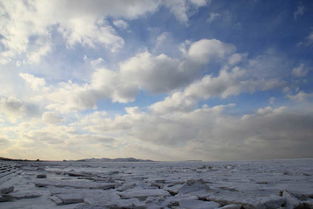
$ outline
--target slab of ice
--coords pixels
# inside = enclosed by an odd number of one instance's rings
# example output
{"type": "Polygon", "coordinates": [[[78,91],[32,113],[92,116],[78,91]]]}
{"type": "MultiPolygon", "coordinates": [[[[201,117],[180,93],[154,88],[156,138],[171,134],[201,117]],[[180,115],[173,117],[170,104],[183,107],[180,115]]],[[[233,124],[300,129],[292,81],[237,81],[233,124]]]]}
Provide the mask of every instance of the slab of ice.
{"type": "Polygon", "coordinates": [[[135,187],[136,187],[136,183],[126,183],[117,188],[117,191],[122,192],[127,190],[132,189],[135,187]]]}
{"type": "Polygon", "coordinates": [[[192,180],[188,180],[178,191],[178,195],[198,195],[196,194],[201,195],[201,194],[205,195],[210,191],[210,187],[208,186],[204,180],[200,179],[190,179],[192,180]]]}
{"type": "Polygon", "coordinates": [[[230,205],[226,205],[222,207],[219,208],[221,209],[241,209],[241,205],[237,204],[228,204],[230,205]]]}
{"type": "Polygon", "coordinates": [[[58,205],[63,205],[67,204],[80,203],[84,202],[84,196],[79,193],[72,193],[70,194],[58,194],[54,196],[51,197],[51,200],[55,202],[58,205]]]}
{"type": "Polygon", "coordinates": [[[263,191],[257,191],[243,192],[216,190],[211,190],[206,196],[206,197],[203,196],[200,198],[205,199],[211,201],[217,202],[223,205],[236,204],[242,205],[245,209],[246,208],[272,209],[281,207],[285,203],[285,199],[282,197],[278,195],[273,195],[268,194],[263,191]]]}
{"type": "Polygon", "coordinates": [[[179,201],[179,208],[190,209],[214,209],[219,207],[221,205],[217,203],[212,201],[204,201],[193,199],[183,199],[179,201]]]}
{"type": "Polygon", "coordinates": [[[80,189],[110,189],[115,188],[115,184],[109,183],[98,183],[94,182],[76,181],[60,181],[50,180],[40,181],[38,180],[33,183],[38,187],[44,187],[48,186],[63,187],[70,187],[80,189]]]}
{"type": "Polygon", "coordinates": [[[80,204],[73,208],[74,209],[108,209],[107,207],[96,205],[92,205],[84,203],[82,204],[80,204]]]}
{"type": "Polygon", "coordinates": [[[32,198],[36,198],[41,196],[41,193],[37,192],[16,192],[8,194],[3,194],[2,196],[9,199],[13,200],[26,199],[32,198]]]}
{"type": "Polygon", "coordinates": [[[14,186],[10,186],[8,187],[4,187],[0,188],[0,194],[6,194],[10,193],[14,191],[14,186]]]}
{"type": "Polygon", "coordinates": [[[85,194],[86,196],[84,199],[85,203],[88,203],[89,205],[106,207],[111,208],[136,208],[141,207],[145,205],[145,203],[135,198],[125,199],[121,199],[119,195],[116,194],[114,190],[104,190],[106,191],[101,191],[97,192],[93,191],[92,193],[85,194]]]}
{"type": "Polygon", "coordinates": [[[285,198],[286,204],[286,209],[292,209],[299,205],[300,205],[300,200],[299,200],[291,194],[289,192],[285,191],[282,192],[282,197],[285,198]]]}
{"type": "Polygon", "coordinates": [[[84,191],[85,197],[85,202],[91,205],[109,205],[116,202],[120,201],[120,196],[116,194],[115,190],[104,190],[100,191],[96,190],[92,191],[91,190],[89,191],[84,191]]]}
{"type": "Polygon", "coordinates": [[[146,198],[150,196],[169,196],[170,194],[166,191],[162,189],[147,189],[133,188],[135,189],[131,189],[124,192],[120,192],[118,193],[121,197],[126,199],[131,198],[146,198]]]}

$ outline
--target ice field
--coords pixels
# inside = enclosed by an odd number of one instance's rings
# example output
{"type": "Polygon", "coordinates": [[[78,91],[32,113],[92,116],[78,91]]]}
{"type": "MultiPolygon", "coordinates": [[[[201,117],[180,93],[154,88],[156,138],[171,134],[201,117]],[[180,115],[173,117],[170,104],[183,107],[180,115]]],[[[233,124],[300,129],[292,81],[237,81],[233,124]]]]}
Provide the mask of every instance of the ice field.
{"type": "Polygon", "coordinates": [[[0,209],[15,209],[19,208],[36,209],[93,209],[116,208],[182,208],[209,209],[213,208],[230,209],[250,209],[254,208],[265,209],[285,208],[290,209],[294,208],[301,209],[313,208],[313,159],[295,159],[291,160],[240,161],[228,162],[205,162],[197,161],[175,162],[114,162],[88,161],[84,162],[78,161],[52,162],[36,161],[0,161],[0,209]]]}

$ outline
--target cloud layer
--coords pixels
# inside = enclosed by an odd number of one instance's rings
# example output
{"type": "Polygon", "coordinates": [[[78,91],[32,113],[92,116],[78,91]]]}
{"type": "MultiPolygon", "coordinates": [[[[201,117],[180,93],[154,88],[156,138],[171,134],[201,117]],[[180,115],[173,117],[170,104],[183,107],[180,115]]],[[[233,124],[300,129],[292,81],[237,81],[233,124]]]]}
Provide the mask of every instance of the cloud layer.
{"type": "Polygon", "coordinates": [[[299,4],[279,15],[289,14],[288,24],[281,16],[262,15],[244,16],[258,12],[252,8],[266,8],[261,2],[251,2],[249,12],[239,12],[237,6],[230,3],[227,9],[219,2],[202,0],[112,1],[36,1],[0,1],[1,19],[0,46],[0,156],[17,158],[46,159],[75,159],[95,157],[134,157],[161,160],[184,160],[191,159],[214,160],[253,159],[313,157],[310,148],[313,144],[312,77],[311,45],[310,41],[311,29],[299,30],[303,27],[299,22],[309,14],[307,4],[299,4]],[[298,34],[291,32],[293,36],[276,37],[284,31],[280,26],[297,27],[298,34]],[[263,31],[263,22],[270,23],[263,31]],[[265,19],[258,20],[259,16],[265,19]]]}

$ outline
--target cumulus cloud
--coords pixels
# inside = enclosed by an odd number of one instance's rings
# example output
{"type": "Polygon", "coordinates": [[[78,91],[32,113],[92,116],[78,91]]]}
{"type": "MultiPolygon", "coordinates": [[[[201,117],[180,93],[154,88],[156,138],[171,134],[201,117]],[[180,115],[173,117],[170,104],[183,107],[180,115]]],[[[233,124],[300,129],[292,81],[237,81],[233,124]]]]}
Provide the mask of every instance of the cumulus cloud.
{"type": "MultiPolygon", "coordinates": [[[[47,54],[51,49],[51,37],[53,33],[58,32],[62,34],[68,46],[72,46],[79,44],[89,47],[96,47],[100,45],[114,52],[120,49],[124,44],[124,40],[117,33],[111,25],[106,21],[107,17],[133,19],[148,13],[155,11],[163,5],[169,9],[180,21],[187,22],[188,18],[189,5],[196,7],[204,6],[206,1],[187,1],[179,0],[175,2],[166,0],[162,1],[144,1],[138,0],[126,1],[94,1],[90,2],[85,0],[71,1],[62,1],[58,0],[54,1],[28,1],[2,1],[0,6],[3,13],[0,23],[2,27],[0,43],[3,45],[4,49],[1,53],[1,57],[0,64],[8,63],[23,54],[26,62],[33,63],[39,63],[41,58],[47,54]]],[[[127,25],[123,20],[117,20],[112,23],[117,27],[126,29],[127,25]]]]}
{"type": "MultiPolygon", "coordinates": [[[[234,47],[221,41],[202,39],[200,42],[190,43],[189,51],[188,55],[180,58],[173,58],[164,54],[154,55],[147,51],[137,54],[118,64],[117,69],[109,69],[105,68],[100,65],[94,65],[97,69],[91,74],[91,78],[87,83],[79,84],[71,82],[63,82],[53,87],[44,86],[40,86],[46,93],[41,97],[52,102],[46,107],[51,110],[66,111],[90,109],[96,109],[99,101],[103,99],[109,99],[114,102],[125,103],[134,101],[138,92],[141,90],[153,93],[168,93],[183,87],[189,84],[201,74],[201,69],[204,63],[209,63],[220,59],[238,55],[239,59],[235,57],[233,63],[239,62],[241,58],[241,54],[230,54],[234,51],[234,47]],[[196,49],[201,41],[207,43],[212,46],[196,52],[196,49]],[[221,51],[216,51],[218,47],[221,51]]],[[[44,85],[44,81],[27,74],[19,74],[27,82],[32,84],[31,88],[38,88],[34,85],[44,85]]]]}
{"type": "Polygon", "coordinates": [[[114,17],[135,18],[148,12],[154,11],[158,6],[158,2],[130,1],[97,1],[89,2],[84,0],[74,1],[55,1],[21,1],[15,2],[3,1],[1,7],[4,13],[1,23],[3,29],[1,34],[4,38],[0,39],[5,49],[1,54],[1,63],[8,62],[17,55],[27,53],[28,61],[32,63],[38,63],[41,57],[48,53],[52,44],[48,41],[55,27],[63,36],[69,46],[71,46],[77,43],[90,47],[94,47],[99,44],[114,51],[123,46],[124,40],[117,35],[115,31],[104,19],[109,16],[114,17]],[[36,37],[35,42],[32,40],[36,37]]]}
{"type": "MultiPolygon", "coordinates": [[[[242,93],[253,93],[259,91],[265,91],[285,86],[286,82],[279,75],[282,69],[288,68],[285,59],[270,51],[258,56],[254,58],[247,59],[247,55],[236,53],[234,46],[219,41],[212,39],[214,40],[201,40],[191,44],[189,49],[187,50],[189,56],[192,47],[197,45],[203,41],[208,44],[213,43],[214,48],[218,48],[222,50],[219,52],[215,51],[211,52],[209,47],[204,49],[201,55],[197,50],[196,57],[201,57],[198,63],[202,63],[202,54],[206,55],[208,61],[212,57],[218,60],[223,59],[226,61],[217,75],[207,74],[200,79],[194,81],[182,90],[174,92],[161,101],[152,104],[149,108],[158,113],[163,113],[175,111],[188,111],[196,107],[199,101],[205,100],[214,97],[225,98],[238,95],[242,93]],[[239,63],[243,61],[243,64],[239,63]],[[236,64],[240,64],[237,67],[236,64]]],[[[200,48],[206,44],[201,44],[200,48]]],[[[195,58],[194,61],[199,60],[195,58]]]]}
{"type": "Polygon", "coordinates": [[[251,93],[258,91],[264,91],[284,85],[283,81],[277,79],[275,74],[270,72],[273,68],[281,67],[281,59],[273,58],[272,54],[259,56],[253,59],[248,60],[246,54],[237,53],[235,46],[213,39],[203,39],[192,43],[187,43],[186,50],[181,58],[174,58],[164,54],[154,55],[147,51],[137,54],[121,62],[117,65],[117,69],[108,69],[103,66],[103,60],[98,64],[92,64],[97,69],[91,73],[90,80],[85,83],[78,84],[71,81],[58,83],[57,85],[49,86],[44,79],[25,73],[20,73],[20,77],[24,79],[31,89],[36,90],[40,89],[36,96],[31,97],[35,101],[40,101],[47,106],[45,107],[49,110],[65,112],[89,109],[97,109],[98,102],[104,99],[108,99],[113,102],[126,103],[135,101],[136,96],[139,91],[147,91],[153,93],[171,93],[164,100],[151,105],[151,109],[157,112],[162,112],[178,110],[181,111],[193,109],[199,101],[208,99],[214,97],[226,98],[232,96],[238,95],[244,92],[251,93]],[[204,64],[216,63],[220,62],[221,69],[217,75],[207,74],[199,79],[204,64]],[[241,67],[235,66],[244,60],[246,64],[241,67]]]}
{"type": "Polygon", "coordinates": [[[192,69],[184,69],[184,61],[179,60],[171,58],[166,55],[162,54],[155,56],[147,52],[144,52],[133,57],[125,62],[121,64],[120,69],[121,75],[124,80],[128,80],[136,85],[141,89],[146,89],[152,92],[168,92],[176,88],[181,86],[190,80],[192,76],[192,69]]]}
{"type": "Polygon", "coordinates": [[[91,89],[93,89],[97,92],[99,93],[100,98],[111,98],[113,102],[119,102],[123,103],[131,101],[133,101],[137,93],[137,89],[136,88],[133,84],[128,82],[121,77],[119,72],[114,71],[106,69],[98,69],[92,76],[91,85],[91,89]]]}
{"type": "Polygon", "coordinates": [[[39,110],[37,106],[33,104],[25,102],[13,97],[0,97],[0,104],[1,114],[3,114],[9,117],[9,119],[15,120],[15,119],[27,116],[34,116],[39,114],[39,110]]]}
{"type": "Polygon", "coordinates": [[[232,44],[227,44],[215,39],[209,39],[211,40],[206,39],[202,39],[191,44],[191,45],[188,51],[188,55],[190,59],[196,62],[203,64],[205,64],[213,60],[217,61],[221,60],[232,53],[236,50],[235,46],[231,45],[232,44]]]}
{"type": "Polygon", "coordinates": [[[233,68],[221,70],[218,76],[214,77],[210,75],[208,75],[186,87],[183,91],[174,93],[163,100],[154,104],[150,107],[153,111],[158,112],[170,112],[175,110],[182,111],[193,109],[198,102],[198,101],[207,99],[213,97],[218,97],[225,98],[231,96],[237,95],[244,92],[252,93],[256,91],[263,91],[271,89],[277,87],[281,86],[283,83],[275,78],[267,80],[260,78],[256,78],[250,77],[250,71],[236,67],[233,68]]]}

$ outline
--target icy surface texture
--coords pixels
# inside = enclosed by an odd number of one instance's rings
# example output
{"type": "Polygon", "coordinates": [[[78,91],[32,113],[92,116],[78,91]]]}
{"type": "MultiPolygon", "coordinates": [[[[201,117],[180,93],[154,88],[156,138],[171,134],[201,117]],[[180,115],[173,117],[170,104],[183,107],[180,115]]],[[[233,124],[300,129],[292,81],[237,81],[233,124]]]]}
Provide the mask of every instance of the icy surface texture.
{"type": "Polygon", "coordinates": [[[294,160],[244,161],[224,162],[202,162],[198,161],[180,162],[112,162],[97,160],[57,162],[0,161],[0,209],[14,209],[18,208],[37,209],[103,209],[107,208],[122,209],[151,209],[162,208],[200,209],[313,209],[313,159],[296,159],[294,160]]]}

